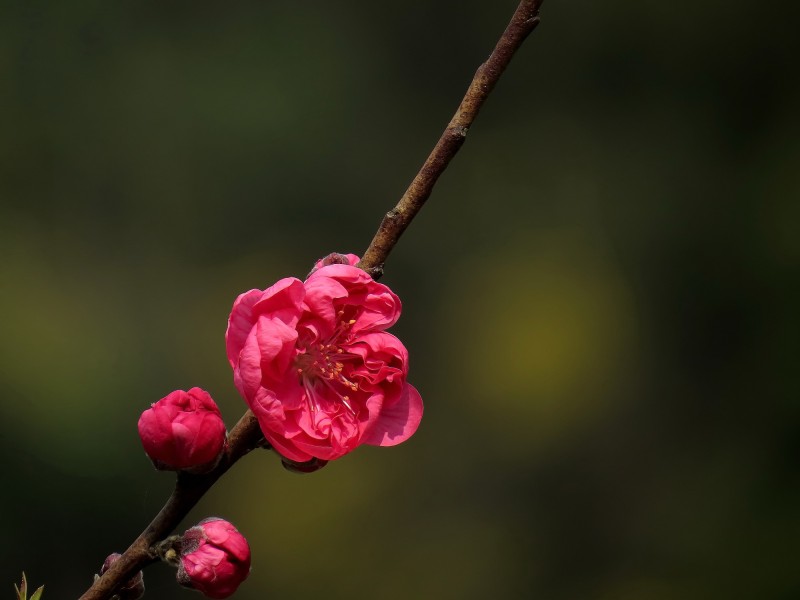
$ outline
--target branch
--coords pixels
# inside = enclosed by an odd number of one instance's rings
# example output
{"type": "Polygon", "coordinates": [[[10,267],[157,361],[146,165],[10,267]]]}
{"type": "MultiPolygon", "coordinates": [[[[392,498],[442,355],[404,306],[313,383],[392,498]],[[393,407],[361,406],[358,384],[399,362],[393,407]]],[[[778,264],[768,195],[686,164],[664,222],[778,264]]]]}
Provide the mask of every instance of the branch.
{"type": "Polygon", "coordinates": [[[386,259],[404,231],[425,203],[439,178],[463,144],[468,131],[485,101],[518,49],[540,21],[538,13],[544,0],[522,0],[508,25],[488,59],[478,68],[470,85],[456,112],[427,159],[396,206],[385,215],[378,230],[358,266],[377,279],[383,274],[383,267],[386,259]]]}
{"type": "MultiPolygon", "coordinates": [[[[377,279],[381,276],[386,258],[404,231],[429,197],[435,184],[463,143],[466,135],[483,104],[522,43],[539,23],[539,10],[544,0],[522,0],[489,58],[478,69],[458,109],[427,159],[396,206],[385,215],[376,234],[358,266],[377,279]]],[[[219,464],[209,473],[196,476],[180,471],[173,493],[156,517],[105,574],[96,581],[79,600],[108,600],[117,588],[125,583],[144,567],[157,560],[152,546],[168,536],[180,523],[203,496],[236,461],[258,446],[262,436],[257,420],[251,411],[247,411],[228,436],[228,449],[219,464]]]]}
{"type": "Polygon", "coordinates": [[[105,574],[96,581],[79,600],[106,600],[111,597],[116,588],[128,581],[140,570],[157,559],[151,548],[156,543],[164,539],[175,529],[213,484],[238,460],[256,447],[262,436],[257,420],[251,411],[247,411],[229,434],[227,450],[217,466],[211,472],[200,475],[194,475],[184,472],[179,472],[174,491],[162,509],[148,526],[105,574]]]}

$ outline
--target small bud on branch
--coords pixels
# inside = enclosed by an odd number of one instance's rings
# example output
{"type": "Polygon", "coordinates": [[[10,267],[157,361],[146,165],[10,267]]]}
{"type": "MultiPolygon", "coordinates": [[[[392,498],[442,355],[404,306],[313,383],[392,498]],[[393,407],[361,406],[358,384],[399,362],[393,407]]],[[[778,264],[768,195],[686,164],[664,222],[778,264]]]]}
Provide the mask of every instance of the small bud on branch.
{"type": "Polygon", "coordinates": [[[180,543],[181,548],[177,574],[177,580],[181,585],[196,590],[213,599],[223,599],[232,595],[243,581],[249,576],[251,561],[250,547],[247,541],[231,523],[219,518],[210,518],[204,520],[184,533],[180,543]]]}
{"type": "Polygon", "coordinates": [[[206,390],[195,387],[187,391],[177,390],[167,395],[141,414],[138,424],[139,435],[146,453],[158,470],[186,470],[196,473],[211,471],[221,456],[226,440],[226,430],[219,408],[206,390]]]}

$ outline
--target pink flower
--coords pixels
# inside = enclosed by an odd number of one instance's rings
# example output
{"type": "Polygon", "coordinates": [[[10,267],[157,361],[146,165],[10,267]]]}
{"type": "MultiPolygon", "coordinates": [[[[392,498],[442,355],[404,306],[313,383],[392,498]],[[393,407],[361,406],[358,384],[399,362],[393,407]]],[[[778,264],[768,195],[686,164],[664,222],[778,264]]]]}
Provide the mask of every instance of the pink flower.
{"type": "Polygon", "coordinates": [[[350,264],[325,264],[314,270],[305,282],[295,278],[282,279],[266,290],[252,290],[239,296],[233,306],[226,335],[227,352],[237,388],[255,415],[268,442],[284,457],[296,462],[307,462],[313,458],[328,460],[340,457],[362,444],[389,446],[403,442],[416,431],[423,413],[422,399],[416,389],[407,383],[408,351],[396,337],[384,331],[396,322],[401,312],[400,300],[387,286],[377,283],[365,272],[354,266],[359,257],[345,256],[350,264]]]}
{"type": "Polygon", "coordinates": [[[176,390],[154,404],[141,415],[138,424],[139,435],[146,453],[152,460],[156,468],[168,470],[190,469],[201,471],[213,467],[224,448],[226,440],[226,429],[218,407],[207,392],[196,387],[188,391],[176,390]]]}
{"type": "Polygon", "coordinates": [[[197,590],[210,598],[221,599],[232,595],[249,574],[251,561],[250,548],[246,540],[231,523],[219,518],[209,518],[186,531],[181,542],[181,556],[176,579],[181,585],[197,590]]]}

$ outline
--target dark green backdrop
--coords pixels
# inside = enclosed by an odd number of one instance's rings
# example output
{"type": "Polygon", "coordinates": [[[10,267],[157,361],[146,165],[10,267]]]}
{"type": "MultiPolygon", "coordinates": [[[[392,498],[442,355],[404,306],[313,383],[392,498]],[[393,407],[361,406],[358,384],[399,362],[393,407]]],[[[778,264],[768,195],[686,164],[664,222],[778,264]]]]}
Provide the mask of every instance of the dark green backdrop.
{"type": "MultiPolygon", "coordinates": [[[[424,422],[412,441],[391,450],[364,448],[310,477],[291,476],[267,453],[245,459],[193,513],[193,521],[215,514],[232,520],[253,544],[254,572],[235,598],[353,600],[536,598],[551,600],[771,600],[799,598],[800,472],[798,269],[800,265],[800,144],[797,3],[546,0],[542,24],[515,59],[429,203],[394,251],[384,279],[404,300],[404,315],[394,330],[411,349],[411,379],[427,402],[424,422]]],[[[8,0],[0,5],[0,405],[2,467],[0,598],[9,598],[20,570],[47,587],[44,600],[76,599],[108,553],[123,549],[162,504],[173,478],[151,470],[135,433],[139,412],[173,389],[202,386],[217,399],[230,426],[243,411],[226,361],[223,337],[230,304],[239,292],[307,271],[315,259],[333,250],[361,252],[428,152],[514,9],[515,0],[168,2],[8,0]]],[[[148,598],[194,598],[171,583],[169,568],[147,569],[148,598]]]]}

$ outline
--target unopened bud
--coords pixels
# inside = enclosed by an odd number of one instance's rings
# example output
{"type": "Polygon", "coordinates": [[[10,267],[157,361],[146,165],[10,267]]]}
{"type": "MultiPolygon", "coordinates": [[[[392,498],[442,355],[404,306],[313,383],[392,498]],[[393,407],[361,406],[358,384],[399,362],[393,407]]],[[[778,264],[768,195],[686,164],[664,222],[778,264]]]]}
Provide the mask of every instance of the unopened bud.
{"type": "Polygon", "coordinates": [[[361,260],[356,254],[343,254],[334,252],[316,261],[309,275],[310,275],[322,267],[337,264],[344,264],[354,266],[361,260]]]}
{"type": "MultiPolygon", "coordinates": [[[[138,600],[144,596],[145,590],[142,571],[139,571],[137,574],[116,590],[115,597],[121,600],[138,600]]],[[[105,559],[100,571],[101,577],[122,555],[118,553],[113,553],[105,559]]]]}
{"type": "Polygon", "coordinates": [[[198,473],[208,471],[216,465],[224,449],[226,441],[226,429],[218,407],[209,394],[196,386],[188,391],[178,390],[171,393],[154,404],[140,416],[138,430],[145,451],[157,469],[164,470],[187,470],[198,473]]]}
{"type": "Polygon", "coordinates": [[[231,523],[219,518],[209,518],[186,531],[181,540],[181,555],[176,580],[182,585],[199,591],[210,598],[221,599],[229,597],[248,576],[250,572],[251,557],[249,545],[246,540],[231,523]]]}

